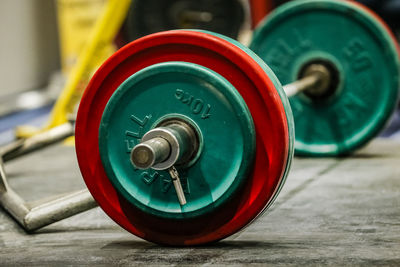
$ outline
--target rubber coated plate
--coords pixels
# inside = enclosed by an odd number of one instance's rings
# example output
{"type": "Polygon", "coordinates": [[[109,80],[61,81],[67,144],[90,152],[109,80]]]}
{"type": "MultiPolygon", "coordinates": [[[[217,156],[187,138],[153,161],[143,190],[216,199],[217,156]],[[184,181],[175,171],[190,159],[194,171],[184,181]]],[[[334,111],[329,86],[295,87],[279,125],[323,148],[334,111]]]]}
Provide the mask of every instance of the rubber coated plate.
{"type": "Polygon", "coordinates": [[[136,73],[126,80],[115,92],[109,101],[103,114],[99,135],[100,154],[107,174],[116,189],[131,203],[145,212],[163,217],[179,219],[195,217],[214,210],[225,202],[230,201],[243,182],[250,174],[255,153],[255,131],[251,115],[244,101],[234,87],[221,76],[206,68],[195,64],[183,62],[167,62],[150,66],[136,73]],[[200,141],[199,158],[192,165],[183,167],[177,166],[186,195],[187,205],[180,206],[168,171],[140,170],[133,168],[130,159],[130,152],[133,145],[138,143],[142,134],[147,132],[164,119],[169,120],[175,117],[189,121],[199,133],[200,141]]]}
{"type": "Polygon", "coordinates": [[[136,235],[152,242],[174,245],[192,245],[217,241],[239,231],[270,205],[277,195],[288,172],[293,151],[293,123],[289,106],[278,80],[263,62],[254,53],[232,40],[202,32],[190,31],[170,31],[143,37],[122,48],[107,60],[94,75],[87,88],[80,104],[76,125],[76,150],[81,171],[88,188],[100,206],[110,217],[127,230],[136,235]],[[132,75],[149,66],[160,63],[173,61],[193,63],[211,70],[226,79],[240,94],[249,108],[256,131],[256,152],[253,169],[250,176],[246,177],[241,190],[233,199],[208,213],[194,218],[175,219],[165,218],[146,212],[134,205],[115,189],[106,174],[99,153],[99,127],[103,112],[109,100],[117,88],[132,75]]]}
{"type": "Polygon", "coordinates": [[[294,1],[280,7],[272,13],[256,31],[250,47],[270,66],[284,85],[296,80],[303,67],[312,62],[324,61],[329,63],[337,70],[338,76],[337,80],[338,84],[337,90],[331,96],[320,99],[312,98],[303,93],[290,98],[296,126],[296,153],[302,155],[335,155],[346,154],[363,145],[375,136],[385,125],[395,108],[398,96],[399,76],[399,63],[396,43],[386,26],[369,11],[358,4],[349,1],[316,0],[312,1],[294,1]]]}

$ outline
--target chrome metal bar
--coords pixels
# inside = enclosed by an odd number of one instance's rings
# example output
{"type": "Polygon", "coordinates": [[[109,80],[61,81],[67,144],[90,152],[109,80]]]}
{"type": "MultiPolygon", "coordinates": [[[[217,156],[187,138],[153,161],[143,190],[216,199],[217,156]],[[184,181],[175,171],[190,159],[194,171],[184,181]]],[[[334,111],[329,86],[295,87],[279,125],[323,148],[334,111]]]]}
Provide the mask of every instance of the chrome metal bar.
{"type": "Polygon", "coordinates": [[[18,157],[35,151],[50,145],[54,144],[63,140],[66,138],[74,135],[74,125],[69,122],[53,128],[47,131],[40,133],[29,138],[25,139],[18,140],[10,144],[0,148],[0,154],[2,157],[4,162],[14,159],[18,157]]]}
{"type": "Polygon", "coordinates": [[[68,137],[74,135],[74,128],[72,123],[66,123],[30,138],[17,141],[0,149],[0,204],[26,231],[32,231],[90,209],[95,208],[97,204],[87,189],[71,193],[55,199],[51,201],[43,202],[40,204],[32,207],[30,204],[25,202],[8,184],[4,165],[4,160],[10,160],[15,158],[32,152],[63,140],[68,137]]]}
{"type": "Polygon", "coordinates": [[[59,198],[54,200],[32,208],[30,210],[24,217],[24,225],[27,230],[35,230],[61,220],[96,207],[97,205],[96,201],[93,198],[88,190],[84,189],[59,198]]]}
{"type": "Polygon", "coordinates": [[[326,65],[321,63],[313,63],[305,68],[301,73],[301,78],[294,82],[284,86],[284,90],[287,96],[290,97],[295,95],[303,91],[307,91],[308,95],[316,97],[320,97],[329,93],[332,88],[333,76],[332,70],[326,65]]]}
{"type": "Polygon", "coordinates": [[[82,190],[40,205],[33,207],[29,207],[29,204],[25,202],[16,192],[9,188],[8,190],[0,192],[0,203],[3,208],[8,211],[17,222],[27,231],[32,231],[82,212],[93,208],[97,206],[95,201],[87,190],[82,190]]]}
{"type": "Polygon", "coordinates": [[[0,193],[3,192],[7,191],[7,190],[9,187],[7,182],[6,177],[4,166],[4,164],[2,159],[0,156],[0,193]]]}
{"type": "Polygon", "coordinates": [[[283,86],[283,88],[287,96],[290,97],[315,86],[319,81],[320,80],[320,76],[316,74],[312,75],[310,75],[296,81],[292,83],[283,86]]]}

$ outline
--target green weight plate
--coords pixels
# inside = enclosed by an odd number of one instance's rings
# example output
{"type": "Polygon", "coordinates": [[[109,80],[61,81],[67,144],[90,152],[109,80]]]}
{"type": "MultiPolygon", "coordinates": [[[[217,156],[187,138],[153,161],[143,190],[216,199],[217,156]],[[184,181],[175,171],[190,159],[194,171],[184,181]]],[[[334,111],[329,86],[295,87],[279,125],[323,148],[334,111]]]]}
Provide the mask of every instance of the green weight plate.
{"type": "Polygon", "coordinates": [[[287,84],[296,80],[304,67],[313,62],[326,62],[336,73],[336,90],[331,94],[322,98],[314,98],[302,93],[290,98],[296,127],[296,154],[311,156],[333,156],[347,154],[366,143],[379,133],[385,125],[396,107],[399,83],[399,60],[396,43],[388,29],[368,10],[350,1],[318,0],[299,0],[283,5],[272,13],[255,32],[250,48],[268,64],[283,84],[287,84]]]}
{"type": "Polygon", "coordinates": [[[233,86],[219,74],[205,67],[196,64],[183,62],[166,62],[153,65],[137,72],[120,85],[109,101],[103,114],[99,132],[100,156],[107,175],[117,190],[131,203],[147,213],[166,218],[190,218],[206,214],[232,198],[252,170],[255,151],[255,131],[251,115],[243,99],[233,86]],[[201,145],[199,157],[190,168],[179,169],[183,187],[186,192],[187,204],[180,206],[168,171],[142,170],[135,169],[131,164],[129,154],[133,146],[139,142],[141,136],[163,120],[172,117],[178,117],[187,120],[196,128],[201,138],[201,145]],[[197,188],[191,192],[189,188],[197,188]]]}

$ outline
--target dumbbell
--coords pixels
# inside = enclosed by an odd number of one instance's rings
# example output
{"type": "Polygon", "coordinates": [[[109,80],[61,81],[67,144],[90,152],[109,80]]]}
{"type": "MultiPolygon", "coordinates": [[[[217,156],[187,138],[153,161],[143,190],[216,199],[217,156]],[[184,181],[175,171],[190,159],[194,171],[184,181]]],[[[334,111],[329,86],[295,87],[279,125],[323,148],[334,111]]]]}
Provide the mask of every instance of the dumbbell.
{"type": "MultiPolygon", "coordinates": [[[[248,48],[229,38],[215,33],[199,31],[178,30],[158,33],[141,38],[120,49],[103,64],[92,78],[81,100],[76,123],[76,152],[82,175],[89,190],[102,209],[116,222],[131,233],[152,242],[170,245],[195,245],[214,242],[227,237],[244,228],[271,206],[282,187],[289,171],[294,152],[294,123],[289,101],[278,78],[263,60],[248,48]]],[[[388,35],[388,31],[370,14],[351,2],[327,1],[318,0],[301,2],[306,6],[315,7],[319,12],[321,6],[335,14],[340,24],[347,20],[350,13],[364,27],[368,27],[375,43],[390,48],[383,53],[377,50],[374,59],[380,59],[378,73],[393,82],[393,88],[385,88],[385,94],[397,97],[398,74],[398,61],[392,38],[380,38],[388,35]],[[386,71],[394,75],[388,78],[386,71]]],[[[328,94],[326,90],[317,90],[324,80],[325,71],[333,80],[331,65],[319,64],[312,57],[313,64],[304,68],[304,76],[285,88],[305,89],[302,97],[326,103],[332,97],[349,90],[347,86],[328,94]]],[[[384,80],[375,85],[380,89],[389,81],[384,80]]],[[[293,9],[302,9],[301,4],[293,9]]],[[[375,98],[381,103],[385,100],[375,98]]]]}

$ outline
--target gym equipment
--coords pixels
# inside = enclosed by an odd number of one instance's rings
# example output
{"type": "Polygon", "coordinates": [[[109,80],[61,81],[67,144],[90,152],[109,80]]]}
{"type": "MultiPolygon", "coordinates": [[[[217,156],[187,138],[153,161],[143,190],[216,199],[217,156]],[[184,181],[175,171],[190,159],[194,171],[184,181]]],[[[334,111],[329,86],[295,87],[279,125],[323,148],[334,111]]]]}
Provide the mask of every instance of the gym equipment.
{"type": "MultiPolygon", "coordinates": [[[[287,86],[283,87],[271,69],[254,52],[228,37],[208,32],[181,30],[158,33],[141,38],[119,50],[102,65],[92,78],[81,100],[76,123],[76,149],[79,165],[87,187],[98,204],[111,218],[128,231],[148,241],[171,245],[195,245],[218,241],[239,231],[267,210],[276,198],[288,174],[294,152],[294,123],[290,105],[284,90],[303,98],[318,106],[323,102],[325,108],[348,91],[357,92],[345,86],[349,73],[353,79],[362,74],[371,79],[380,74],[384,80],[373,80],[381,93],[374,96],[375,102],[365,102],[372,107],[379,106],[388,113],[394,100],[384,96],[389,95],[397,98],[399,64],[393,39],[383,24],[357,4],[327,0],[300,1],[281,8],[283,14],[298,11],[280,23],[284,24],[310,11],[309,21],[313,21],[314,9],[325,14],[317,20],[323,25],[325,17],[337,19],[336,27],[320,26],[336,33],[334,45],[341,45],[337,26],[352,27],[361,40],[355,47],[340,46],[345,53],[342,61],[336,60],[334,52],[306,53],[294,64],[301,70],[287,86]],[[349,24],[348,13],[357,18],[358,24],[349,24]],[[347,56],[351,57],[350,68],[342,63],[348,61],[347,56]],[[311,59],[309,64],[302,64],[302,58],[311,59]],[[387,49],[383,56],[377,47],[387,49]],[[342,84],[341,90],[336,89],[337,84],[342,84]]],[[[41,206],[38,219],[29,229],[34,229],[92,207],[94,203],[86,191],[82,191],[77,199],[73,196],[58,204],[41,206]]],[[[37,212],[15,198],[6,183],[3,168],[1,170],[2,185],[0,195],[1,204],[27,229],[26,218],[37,212]]],[[[46,138],[44,143],[28,139],[1,153],[4,158],[13,158],[12,153],[23,154],[41,146],[50,144],[61,138],[46,138]],[[28,140],[36,145],[25,145],[28,140]]],[[[381,118],[378,123],[368,121],[369,138],[381,125],[381,118]]],[[[361,94],[349,98],[356,107],[368,96],[361,94]]],[[[310,43],[310,37],[296,39],[301,48],[310,43]]],[[[56,136],[72,134],[69,126],[56,136]]],[[[362,121],[362,113],[349,108],[357,113],[357,120],[362,121]]],[[[342,37],[353,43],[345,31],[342,37]]],[[[280,18],[278,9],[272,18],[280,18]]],[[[387,116],[384,111],[379,116],[387,116]]]]}
{"type": "Polygon", "coordinates": [[[158,33],[138,39],[117,52],[106,61],[93,77],[84,94],[78,112],[76,127],[76,148],[79,165],[86,184],[94,197],[107,214],[123,227],[134,234],[152,242],[174,245],[192,245],[212,242],[226,237],[240,230],[271,205],[284,182],[290,165],[293,152],[294,126],[289,105],[281,86],[271,70],[250,50],[234,40],[220,35],[197,31],[182,30],[158,33]]]}
{"type": "MultiPolygon", "coordinates": [[[[289,170],[294,148],[294,126],[291,109],[282,86],[272,71],[256,54],[232,39],[210,32],[180,30],[158,33],[141,38],[124,47],[108,59],[93,77],[85,92],[80,105],[76,125],[76,151],[82,174],[90,192],[105,212],[122,227],[134,234],[149,241],[171,245],[196,245],[220,240],[242,229],[269,207],[281,189],[289,170]]],[[[278,76],[291,83],[284,87],[288,94],[298,97],[312,108],[315,104],[322,116],[329,105],[339,102],[345,124],[354,119],[356,125],[367,124],[366,129],[360,129],[356,137],[362,140],[335,144],[335,149],[328,149],[319,140],[316,144],[320,149],[308,151],[322,155],[344,153],[362,144],[380,128],[394,106],[397,94],[399,64],[394,42],[386,28],[369,13],[353,3],[317,0],[291,4],[276,12],[256,33],[255,42],[275,35],[279,43],[287,36],[294,38],[294,45],[277,49],[272,44],[268,46],[260,45],[266,51],[279,57],[270,63],[276,70],[276,65],[295,66],[291,81],[280,74],[286,69],[278,70],[278,76]],[[302,38],[279,25],[302,25],[302,29],[308,26],[303,16],[305,12],[312,23],[307,33],[316,32],[322,36],[302,38]],[[358,84],[369,85],[370,78],[374,78],[373,85],[382,89],[370,96],[358,91],[358,84]],[[329,43],[337,49],[327,50],[320,39],[327,37],[322,30],[333,31],[329,43]],[[266,25],[271,25],[271,21],[279,21],[264,38],[266,25]],[[366,103],[374,112],[364,111],[361,103],[366,103]],[[296,61],[290,61],[292,55],[305,54],[296,61]],[[314,22],[315,9],[319,15],[320,24],[314,22]],[[351,25],[355,32],[349,37],[348,29],[351,25]],[[336,50],[345,54],[338,60],[336,50]],[[347,95],[349,100],[344,104],[340,102],[347,95]],[[343,35],[336,28],[344,26],[343,35]],[[320,45],[318,50],[312,48],[314,43],[320,45]],[[277,20],[283,12],[285,19],[277,20]],[[371,115],[375,120],[364,120],[371,115]],[[336,20],[335,27],[328,27],[336,20]],[[312,25],[319,25],[318,32],[312,25]],[[384,54],[377,48],[385,48],[384,54]],[[377,80],[380,74],[385,80],[377,80]]],[[[313,124],[316,116],[310,112],[302,112],[313,124]]],[[[299,112],[298,104],[294,103],[295,112],[299,112]]]]}
{"type": "Polygon", "coordinates": [[[33,204],[24,201],[22,197],[13,190],[8,183],[4,163],[46,147],[57,143],[74,134],[74,127],[73,122],[68,122],[51,129],[40,133],[32,137],[23,140],[19,140],[0,148],[0,205],[27,231],[33,231],[53,223],[72,216],[79,213],[97,207],[96,203],[87,189],[85,189],[60,196],[55,197],[50,200],[48,198],[41,201],[37,201],[33,204]]]}
{"type": "Polygon", "coordinates": [[[133,0],[129,11],[123,26],[122,33],[123,39],[127,42],[129,42],[146,35],[162,31],[177,29],[198,29],[207,30],[222,34],[232,38],[237,39],[241,31],[245,29],[250,30],[250,24],[249,5],[247,0],[216,0],[212,1],[204,0],[166,0],[162,1],[154,0],[133,0]]]}
{"type": "Polygon", "coordinates": [[[123,27],[124,43],[146,34],[164,29],[160,25],[169,25],[164,28],[197,27],[216,31],[231,36],[238,37],[239,32],[250,29],[249,9],[247,1],[243,0],[197,1],[182,0],[178,1],[156,1],[152,4],[147,1],[115,0],[109,0],[105,5],[103,12],[94,27],[93,32],[90,36],[69,76],[66,84],[53,109],[49,120],[43,130],[30,126],[19,126],[16,130],[16,137],[21,138],[29,137],[67,122],[69,115],[74,114],[76,106],[93,72],[98,66],[99,57],[102,58],[113,49],[113,42],[124,21],[126,21],[123,27]],[[147,20],[154,15],[154,21],[159,21],[159,25],[154,28],[154,23],[147,20]],[[143,32],[136,33],[136,29],[147,29],[143,32]],[[166,16],[164,7],[169,10],[170,15],[166,16]],[[209,21],[201,22],[205,18],[209,21]],[[162,10],[157,8],[163,6],[162,10]]]}
{"type": "Polygon", "coordinates": [[[288,94],[296,124],[296,154],[311,156],[334,156],[347,154],[365,144],[383,129],[395,108],[398,98],[399,74],[399,61],[396,41],[386,25],[373,13],[355,2],[345,1],[323,0],[319,1],[293,1],[276,9],[255,32],[250,48],[268,64],[282,83],[291,83],[299,79],[303,80],[285,88],[288,94]]]}

